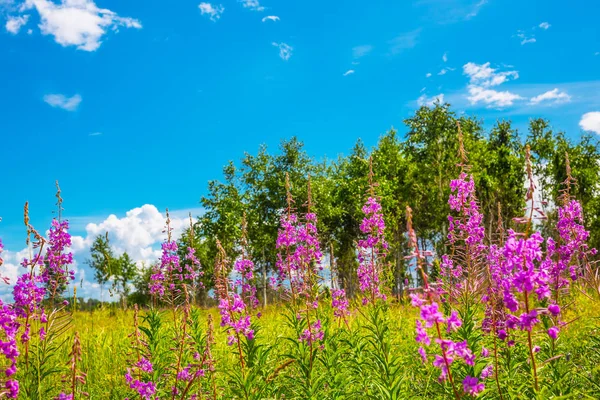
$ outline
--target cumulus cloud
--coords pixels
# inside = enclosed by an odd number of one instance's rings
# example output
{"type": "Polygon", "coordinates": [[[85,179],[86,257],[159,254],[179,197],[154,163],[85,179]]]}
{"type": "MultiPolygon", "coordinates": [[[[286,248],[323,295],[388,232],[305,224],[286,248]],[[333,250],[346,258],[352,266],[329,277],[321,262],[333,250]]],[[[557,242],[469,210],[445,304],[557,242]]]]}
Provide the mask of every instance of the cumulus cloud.
{"type": "Polygon", "coordinates": [[[34,9],[39,13],[40,19],[39,27],[43,35],[50,35],[54,37],[55,41],[63,46],[76,46],[79,50],[94,51],[100,47],[102,37],[106,34],[108,29],[117,31],[119,27],[134,28],[140,29],[142,26],[139,20],[126,17],[121,17],[111,10],[99,8],[92,0],[62,0],[58,4],[48,0],[26,0],[22,6],[22,10],[34,9]]]}
{"type": "Polygon", "coordinates": [[[471,104],[483,103],[490,107],[503,107],[512,105],[514,101],[524,99],[520,95],[512,93],[508,91],[497,91],[491,88],[502,84],[512,79],[518,79],[518,71],[509,71],[499,72],[495,69],[490,67],[490,63],[478,64],[470,62],[463,66],[463,73],[469,77],[469,82],[468,87],[469,96],[467,97],[471,104]]]}
{"type": "Polygon", "coordinates": [[[13,16],[9,17],[6,23],[5,27],[8,32],[12,34],[17,34],[23,26],[27,24],[29,17],[29,15],[25,15],[21,16],[13,16]]]}
{"type": "Polygon", "coordinates": [[[427,77],[425,78],[429,78],[433,75],[431,73],[427,73],[425,76],[427,77]]]}
{"type": "Polygon", "coordinates": [[[519,76],[517,71],[513,71],[497,72],[497,69],[491,68],[489,62],[482,64],[478,64],[470,62],[463,66],[463,73],[468,76],[470,80],[470,84],[486,87],[495,86],[502,84],[511,79],[518,79],[519,76]]]}
{"type": "Polygon", "coordinates": [[[71,97],[67,97],[62,94],[49,94],[44,96],[43,100],[51,106],[56,108],[60,108],[67,111],[75,111],[78,107],[82,100],[81,95],[77,94],[71,97]]]}
{"type": "Polygon", "coordinates": [[[498,91],[476,86],[469,86],[468,90],[469,94],[468,98],[472,105],[482,102],[491,107],[504,107],[513,105],[514,101],[524,99],[520,95],[512,93],[508,91],[498,91]]]}
{"type": "Polygon", "coordinates": [[[255,11],[264,11],[266,7],[261,6],[258,0],[239,0],[240,4],[241,2],[244,8],[248,8],[255,11]]]}
{"type": "Polygon", "coordinates": [[[428,97],[424,94],[417,99],[417,104],[420,106],[428,106],[428,107],[432,106],[437,103],[443,103],[444,101],[444,94],[439,94],[435,96],[429,97],[428,97]]]}
{"type": "Polygon", "coordinates": [[[221,5],[213,5],[209,3],[203,2],[198,5],[199,10],[200,8],[201,15],[207,15],[211,20],[216,22],[219,18],[220,20],[221,15],[224,11],[224,7],[221,5]]]}
{"type": "Polygon", "coordinates": [[[343,76],[347,76],[355,73],[355,71],[351,69],[349,70],[344,73],[343,72],[343,76]]]}
{"type": "Polygon", "coordinates": [[[282,42],[282,43],[273,42],[272,45],[279,48],[279,57],[286,61],[289,60],[292,55],[293,47],[287,44],[282,42]]]}
{"type": "Polygon", "coordinates": [[[553,89],[530,99],[530,104],[537,105],[541,103],[552,104],[557,104],[566,103],[571,101],[571,96],[565,92],[561,91],[557,88],[553,89]]]}
{"type": "Polygon", "coordinates": [[[600,135],[600,111],[596,111],[592,112],[589,112],[583,115],[579,123],[579,125],[583,130],[588,131],[594,132],[600,135]]]}
{"type": "Polygon", "coordinates": [[[547,22],[543,22],[539,24],[539,28],[546,30],[550,28],[552,26],[547,22]]]}
{"type": "Polygon", "coordinates": [[[267,16],[263,18],[262,17],[262,22],[271,21],[275,22],[280,20],[281,19],[277,16],[272,15],[268,16],[267,16]]]}

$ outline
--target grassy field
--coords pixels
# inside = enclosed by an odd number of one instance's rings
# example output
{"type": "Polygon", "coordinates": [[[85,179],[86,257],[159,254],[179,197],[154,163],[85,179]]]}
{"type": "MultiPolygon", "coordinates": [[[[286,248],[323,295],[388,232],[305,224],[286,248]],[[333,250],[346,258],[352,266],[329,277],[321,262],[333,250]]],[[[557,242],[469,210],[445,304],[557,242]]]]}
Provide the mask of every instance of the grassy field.
{"type": "MultiPolygon", "coordinates": [[[[302,398],[325,399],[445,399],[453,396],[448,384],[438,383],[439,369],[421,362],[414,337],[416,310],[409,306],[393,304],[357,308],[348,318],[348,324],[334,320],[331,309],[320,310],[325,334],[321,349],[316,349],[310,372],[306,371],[308,350],[295,339],[296,334],[288,319],[291,310],[285,306],[268,308],[254,326],[256,333],[254,340],[242,340],[243,344],[255,348],[244,351],[245,365],[242,372],[237,346],[228,346],[226,332],[218,326],[218,310],[191,310],[188,335],[205,338],[209,313],[217,323],[212,351],[214,370],[197,380],[196,398],[231,398],[291,399],[302,398]]],[[[530,367],[523,341],[515,337],[517,344],[511,348],[502,342],[497,351],[502,354],[498,370],[501,393],[493,379],[489,379],[480,398],[579,398],[600,399],[600,301],[580,295],[573,299],[565,318],[569,323],[553,344],[542,331],[534,335],[534,342],[541,347],[536,357],[541,388],[537,395],[533,393],[530,367]]],[[[69,329],[55,341],[65,343],[49,356],[49,379],[45,379],[38,398],[53,398],[70,385],[69,370],[74,334],[78,332],[81,342],[81,359],[76,370],[85,373],[85,384],[77,384],[77,398],[83,398],[84,391],[90,399],[139,399],[123,377],[136,356],[131,335],[134,331],[134,311],[106,310],[74,312],[69,329]]],[[[155,367],[151,378],[156,382],[163,382],[163,393],[156,393],[162,398],[171,398],[167,376],[174,365],[178,346],[178,331],[173,329],[174,315],[181,332],[183,316],[180,309],[159,311],[142,310],[138,313],[140,326],[150,328],[149,314],[159,319],[161,326],[140,335],[155,367]]],[[[493,338],[482,334],[478,326],[479,318],[474,318],[472,327],[465,323],[454,335],[469,335],[470,341],[477,346],[494,349],[493,338]]],[[[21,368],[17,375],[24,389],[31,380],[31,372],[21,368]]],[[[203,351],[204,341],[199,339],[198,350],[203,351]]],[[[34,338],[31,345],[33,350],[40,341],[34,338]]],[[[20,398],[28,398],[23,389],[20,398]]]]}

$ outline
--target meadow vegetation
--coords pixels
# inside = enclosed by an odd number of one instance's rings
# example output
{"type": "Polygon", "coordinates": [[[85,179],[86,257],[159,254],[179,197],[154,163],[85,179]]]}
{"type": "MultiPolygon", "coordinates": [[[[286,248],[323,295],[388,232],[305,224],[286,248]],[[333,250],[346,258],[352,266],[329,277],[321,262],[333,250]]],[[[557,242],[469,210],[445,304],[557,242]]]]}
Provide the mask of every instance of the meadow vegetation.
{"type": "Polygon", "coordinates": [[[456,117],[446,104],[420,108],[406,123],[408,132],[402,141],[394,130],[386,133],[370,153],[358,142],[350,156],[316,162],[306,155],[299,140],[283,141],[280,154],[270,155],[263,147],[257,155],[246,154],[239,167],[232,163],[225,167],[223,181],[211,181],[202,203],[206,211],[179,237],[174,237],[167,210],[161,259],[143,269],[125,254],[114,254],[108,234],[97,237],[87,262],[96,272],[96,279],[120,301],[93,307],[77,298],[68,221],[62,217],[63,200],[57,183],[57,213],[48,233],[43,235],[29,223],[27,203],[25,209],[26,242],[31,251],[12,290],[12,301],[0,303],[1,398],[32,399],[366,399],[600,399],[600,273],[596,263],[600,215],[598,196],[599,148],[588,136],[575,143],[561,133],[552,133],[546,120],[531,120],[529,135],[522,141],[507,121],[500,121],[486,134],[476,118],[456,117]]]}

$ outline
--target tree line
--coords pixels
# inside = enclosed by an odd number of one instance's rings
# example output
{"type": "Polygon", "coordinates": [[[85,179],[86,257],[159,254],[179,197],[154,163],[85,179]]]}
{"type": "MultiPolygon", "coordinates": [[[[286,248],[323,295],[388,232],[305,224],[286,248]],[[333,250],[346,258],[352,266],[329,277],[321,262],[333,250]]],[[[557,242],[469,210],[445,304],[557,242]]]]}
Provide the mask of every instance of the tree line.
{"type": "MultiPolygon", "coordinates": [[[[443,254],[447,240],[449,183],[457,176],[463,155],[459,154],[459,129],[475,182],[480,206],[484,214],[487,236],[491,237],[500,219],[520,217],[524,214],[526,145],[530,149],[539,196],[546,219],[540,220],[542,230],[556,221],[554,204],[567,177],[567,156],[576,182],[570,192],[582,202],[591,246],[600,248],[600,199],[598,195],[600,164],[600,149],[597,139],[585,134],[575,141],[562,132],[555,132],[546,119],[531,119],[526,134],[519,133],[508,120],[498,120],[489,131],[484,129],[483,122],[475,117],[455,114],[446,103],[430,107],[423,106],[404,122],[407,132],[401,136],[394,128],[382,135],[374,148],[368,149],[359,138],[348,155],[318,160],[308,156],[301,141],[295,137],[282,141],[276,152],[271,152],[263,144],[255,154],[247,153],[237,162],[231,161],[223,167],[223,178],[210,181],[200,203],[205,211],[179,239],[182,263],[187,246],[194,248],[204,271],[202,278],[203,288],[197,295],[198,304],[209,304],[208,294],[214,286],[213,271],[219,242],[231,259],[239,255],[242,221],[245,215],[247,230],[247,250],[257,269],[259,294],[264,300],[274,294],[267,290],[266,279],[274,270],[277,258],[275,245],[281,214],[286,207],[286,179],[289,180],[295,208],[300,212],[306,211],[309,178],[312,198],[311,210],[317,214],[319,237],[326,261],[336,273],[331,284],[344,288],[350,297],[356,291],[356,242],[361,238],[360,225],[363,215],[361,208],[367,197],[370,169],[386,221],[386,239],[389,244],[386,279],[394,294],[402,292],[406,280],[413,279],[405,256],[408,251],[405,210],[408,205],[413,209],[412,225],[423,249],[430,249],[436,254],[443,254]]],[[[149,301],[147,287],[150,271],[136,269],[128,254],[116,255],[112,253],[107,236],[99,236],[94,243],[88,264],[96,270],[96,279],[102,286],[108,282],[121,299],[141,303],[149,301]]],[[[433,269],[439,264],[433,259],[433,269]]]]}

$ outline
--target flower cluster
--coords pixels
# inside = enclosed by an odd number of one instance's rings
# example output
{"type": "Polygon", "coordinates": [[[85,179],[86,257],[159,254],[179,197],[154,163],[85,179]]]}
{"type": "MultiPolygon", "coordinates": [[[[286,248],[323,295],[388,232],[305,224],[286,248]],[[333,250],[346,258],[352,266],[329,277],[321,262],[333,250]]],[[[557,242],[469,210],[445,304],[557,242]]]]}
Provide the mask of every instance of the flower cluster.
{"type": "Polygon", "coordinates": [[[156,392],[156,385],[150,380],[144,381],[142,377],[153,372],[153,366],[150,361],[142,357],[138,362],[134,364],[132,368],[128,368],[125,374],[125,378],[130,388],[136,391],[143,400],[151,400],[156,392]],[[137,375],[137,379],[132,376],[137,375]]]}
{"type": "Polygon", "coordinates": [[[317,320],[308,327],[308,328],[303,331],[299,339],[301,342],[305,342],[306,344],[310,345],[316,342],[322,341],[324,338],[324,333],[322,330],[321,320],[317,320]]]}
{"type": "Polygon", "coordinates": [[[185,280],[201,287],[204,287],[203,283],[197,280],[205,274],[201,269],[201,264],[196,255],[195,254],[196,250],[192,247],[187,246],[187,251],[184,259],[188,262],[185,266],[181,280],[185,280]]]}
{"type": "Polygon", "coordinates": [[[41,281],[48,287],[48,295],[53,299],[58,296],[65,290],[69,280],[74,280],[76,273],[72,270],[68,270],[68,266],[73,263],[73,256],[71,252],[65,252],[65,249],[71,246],[71,236],[68,232],[68,221],[60,221],[53,219],[51,229],[50,227],[48,238],[49,247],[46,253],[45,262],[45,268],[42,269],[41,276],[41,281]]]}
{"type": "Polygon", "coordinates": [[[357,272],[360,290],[364,293],[363,304],[374,302],[377,298],[386,300],[386,296],[382,292],[380,288],[380,278],[383,261],[387,253],[388,245],[384,237],[385,224],[381,206],[375,197],[370,196],[362,209],[365,216],[359,228],[367,237],[358,241],[358,257],[359,265],[357,272]]]}
{"type": "Polygon", "coordinates": [[[348,309],[349,303],[344,289],[332,289],[332,307],[334,311],[334,317],[341,318],[345,320],[349,313],[348,309]]]}
{"type": "Polygon", "coordinates": [[[250,260],[242,258],[235,262],[234,269],[239,276],[234,282],[234,287],[240,290],[243,301],[254,309],[259,306],[259,301],[256,296],[256,286],[252,284],[254,277],[254,263],[250,260]]]}
{"type": "Polygon", "coordinates": [[[432,346],[432,340],[428,333],[427,329],[434,328],[435,336],[434,342],[439,346],[442,354],[436,354],[434,358],[433,365],[441,370],[439,381],[445,381],[449,375],[449,369],[455,360],[462,359],[466,365],[473,366],[475,361],[475,356],[469,348],[467,341],[460,341],[456,342],[443,336],[442,332],[452,333],[462,326],[462,322],[456,311],[452,311],[450,316],[446,317],[439,309],[438,303],[432,300],[427,301],[417,294],[410,294],[412,306],[420,308],[420,318],[416,323],[416,341],[421,344],[419,351],[424,363],[427,361],[427,353],[424,346],[432,346]]]}
{"type": "Polygon", "coordinates": [[[2,332],[2,338],[0,341],[0,352],[9,362],[9,366],[4,369],[4,375],[7,379],[4,384],[4,388],[8,398],[17,398],[19,393],[19,382],[15,379],[10,379],[16,374],[17,366],[17,359],[19,352],[17,345],[17,336],[20,325],[17,318],[13,305],[5,304],[0,300],[0,328],[2,332]]]}
{"type": "Polygon", "coordinates": [[[175,281],[179,277],[181,281],[183,277],[179,257],[177,253],[178,247],[176,241],[170,240],[170,236],[161,244],[162,253],[160,263],[155,266],[152,272],[150,286],[149,284],[150,293],[159,296],[159,298],[163,298],[167,289],[172,293],[177,292],[175,281]]]}
{"type": "MultiPolygon", "coordinates": [[[[254,331],[251,326],[250,306],[245,303],[241,295],[230,290],[232,285],[228,276],[229,272],[227,266],[228,261],[223,247],[217,241],[217,246],[219,250],[219,257],[215,267],[215,287],[219,302],[219,312],[221,316],[221,326],[227,328],[228,334],[228,345],[232,345],[239,342],[240,335],[244,335],[249,340],[254,339],[254,331]]],[[[250,265],[244,261],[244,256],[241,261],[235,264],[247,275],[246,267],[250,265]]]]}
{"type": "Polygon", "coordinates": [[[440,274],[447,283],[452,283],[447,290],[469,290],[465,286],[465,280],[474,275],[473,271],[487,248],[484,242],[485,229],[483,225],[483,216],[479,209],[475,193],[475,186],[472,174],[467,180],[467,173],[461,172],[458,179],[452,180],[450,184],[451,193],[448,202],[451,210],[458,213],[458,217],[448,216],[449,224],[448,240],[453,247],[460,247],[462,257],[443,255],[440,267],[440,274]]]}

